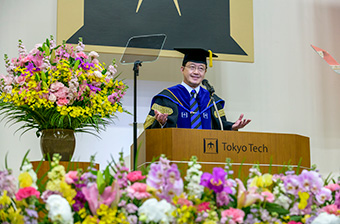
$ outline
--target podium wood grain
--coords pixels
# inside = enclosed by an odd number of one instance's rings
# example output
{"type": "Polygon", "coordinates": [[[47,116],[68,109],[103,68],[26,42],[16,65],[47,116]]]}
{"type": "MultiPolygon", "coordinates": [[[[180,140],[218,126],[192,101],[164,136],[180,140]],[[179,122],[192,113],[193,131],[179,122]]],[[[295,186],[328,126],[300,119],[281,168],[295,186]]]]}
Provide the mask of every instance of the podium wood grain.
{"type": "MultiPolygon", "coordinates": [[[[301,168],[310,168],[310,151],[309,138],[304,136],[293,134],[264,133],[254,132],[242,132],[211,130],[202,130],[184,129],[168,128],[166,129],[147,129],[140,135],[137,142],[139,149],[139,153],[137,161],[137,167],[141,167],[146,165],[164,153],[169,160],[174,161],[180,166],[185,168],[192,155],[195,155],[202,164],[204,171],[211,172],[213,167],[218,166],[224,167],[227,157],[232,160],[234,171],[237,173],[241,165],[243,175],[247,174],[250,167],[254,164],[260,164],[261,171],[267,172],[269,167],[272,163],[272,172],[277,172],[283,169],[287,164],[297,167],[301,158],[301,168]]],[[[133,164],[133,156],[131,156],[131,164],[133,164]]]]}

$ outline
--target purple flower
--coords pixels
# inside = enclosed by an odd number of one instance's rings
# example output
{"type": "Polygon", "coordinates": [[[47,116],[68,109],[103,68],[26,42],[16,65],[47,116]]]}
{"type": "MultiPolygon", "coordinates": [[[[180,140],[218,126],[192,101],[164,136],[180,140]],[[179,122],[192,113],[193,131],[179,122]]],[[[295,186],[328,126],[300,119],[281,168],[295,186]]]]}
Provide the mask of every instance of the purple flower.
{"type": "Polygon", "coordinates": [[[77,191],[77,193],[73,200],[76,202],[72,205],[72,206],[74,210],[75,211],[77,212],[84,207],[86,200],[86,199],[83,193],[81,192],[83,191],[77,191]]]}
{"type": "Polygon", "coordinates": [[[128,213],[136,213],[134,212],[138,211],[138,207],[134,204],[132,203],[130,203],[126,205],[126,209],[128,213]]]}
{"type": "Polygon", "coordinates": [[[85,62],[80,58],[76,58],[76,60],[80,60],[81,62],[79,66],[80,67],[87,71],[94,67],[94,64],[93,63],[85,62]]]}
{"type": "Polygon", "coordinates": [[[291,176],[287,176],[284,180],[284,186],[286,191],[290,194],[297,195],[299,189],[300,183],[300,182],[297,176],[295,175],[289,175],[291,176]]]}
{"type": "Polygon", "coordinates": [[[181,195],[181,194],[183,191],[184,184],[182,179],[180,178],[181,179],[177,180],[172,184],[166,184],[163,186],[163,190],[161,194],[157,195],[162,199],[163,199],[167,200],[170,203],[173,197],[177,195],[177,196],[181,195]]]}
{"type": "Polygon", "coordinates": [[[16,178],[7,170],[3,170],[5,171],[0,171],[0,192],[2,192],[6,190],[8,192],[7,194],[9,197],[13,197],[15,195],[16,191],[16,187],[17,183],[16,182],[16,178]]]}
{"type": "Polygon", "coordinates": [[[84,62],[82,58],[81,57],[77,57],[76,59],[75,57],[75,61],[79,60],[81,65],[82,64],[84,63],[84,62]]]}
{"type": "Polygon", "coordinates": [[[150,167],[150,170],[146,181],[147,185],[148,185],[159,190],[162,185],[164,181],[164,170],[162,169],[162,165],[158,163],[152,163],[150,167]]]}
{"type": "Polygon", "coordinates": [[[101,91],[101,89],[90,84],[87,84],[91,90],[92,91],[96,92],[97,91],[101,91]]]}
{"type": "Polygon", "coordinates": [[[58,195],[62,196],[62,193],[60,192],[48,190],[47,190],[43,192],[41,196],[42,200],[45,201],[50,197],[48,196],[54,195],[58,195]]]}
{"type": "Polygon", "coordinates": [[[34,64],[33,63],[29,63],[26,67],[27,71],[28,71],[32,73],[34,68],[34,64]]]}
{"type": "Polygon", "coordinates": [[[303,170],[301,174],[299,175],[300,187],[301,191],[305,192],[310,191],[314,193],[315,195],[318,191],[319,192],[323,185],[323,182],[320,176],[317,172],[313,171],[311,171],[303,170]]]}
{"type": "Polygon", "coordinates": [[[219,206],[228,205],[230,200],[229,198],[229,194],[232,193],[228,191],[228,188],[224,188],[227,190],[225,192],[224,190],[219,193],[216,194],[216,200],[217,206],[219,206]]]}
{"type": "Polygon", "coordinates": [[[127,173],[126,172],[122,172],[119,170],[117,170],[117,172],[114,176],[118,183],[120,189],[123,189],[127,187],[128,185],[127,173]]]}
{"type": "Polygon", "coordinates": [[[35,68],[33,63],[30,62],[26,67],[27,71],[28,71],[32,74],[34,73],[32,72],[36,72],[40,71],[40,68],[35,68]]]}
{"type": "Polygon", "coordinates": [[[213,172],[212,174],[208,173],[204,173],[201,178],[201,185],[213,190],[217,193],[223,191],[224,187],[225,178],[227,174],[227,172],[225,172],[225,170],[219,167],[215,167],[213,168],[213,172]]]}
{"type": "Polygon", "coordinates": [[[85,181],[84,182],[84,184],[88,185],[88,184],[96,181],[97,178],[98,177],[90,172],[88,172],[84,173],[81,177],[81,180],[85,181]]]}
{"type": "Polygon", "coordinates": [[[26,208],[25,210],[28,216],[34,218],[38,218],[38,215],[37,211],[36,211],[32,209],[26,208]]]}
{"type": "Polygon", "coordinates": [[[175,182],[181,179],[180,173],[178,169],[176,164],[172,164],[170,168],[166,170],[165,177],[167,181],[167,184],[171,184],[171,185],[175,184],[175,182]]]}
{"type": "Polygon", "coordinates": [[[328,189],[323,187],[316,195],[316,198],[319,204],[322,204],[326,202],[324,201],[330,200],[332,198],[332,194],[331,190],[328,189]]]}

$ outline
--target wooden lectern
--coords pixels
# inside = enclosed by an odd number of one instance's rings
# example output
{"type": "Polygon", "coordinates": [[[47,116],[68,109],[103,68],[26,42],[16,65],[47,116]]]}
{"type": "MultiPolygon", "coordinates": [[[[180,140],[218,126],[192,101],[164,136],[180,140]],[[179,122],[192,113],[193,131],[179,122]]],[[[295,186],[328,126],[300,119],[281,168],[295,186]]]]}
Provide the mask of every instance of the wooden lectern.
{"type": "MultiPolygon", "coordinates": [[[[249,169],[255,164],[259,164],[262,173],[266,173],[270,168],[272,173],[277,173],[284,170],[288,164],[296,168],[300,165],[300,171],[310,168],[310,151],[309,138],[304,136],[293,134],[262,133],[254,132],[242,132],[230,131],[208,130],[184,129],[174,128],[167,128],[163,129],[147,129],[140,135],[137,142],[139,149],[137,161],[137,170],[149,164],[154,158],[158,158],[161,154],[165,154],[168,159],[172,162],[177,163],[178,167],[185,170],[190,159],[193,155],[197,156],[199,162],[202,166],[202,171],[211,172],[213,167],[217,166],[224,167],[226,163],[226,158],[230,158],[232,162],[235,178],[240,173],[242,178],[249,174],[249,169]]],[[[133,156],[131,156],[131,163],[133,166],[133,156]]],[[[130,154],[133,155],[133,150],[130,154]]]]}

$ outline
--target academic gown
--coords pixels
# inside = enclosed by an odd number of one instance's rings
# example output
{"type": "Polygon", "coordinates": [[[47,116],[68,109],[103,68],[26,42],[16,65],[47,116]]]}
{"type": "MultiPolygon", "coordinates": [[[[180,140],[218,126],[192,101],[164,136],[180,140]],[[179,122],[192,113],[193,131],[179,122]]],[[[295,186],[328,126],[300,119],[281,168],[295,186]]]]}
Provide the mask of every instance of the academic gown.
{"type": "MultiPolygon", "coordinates": [[[[157,95],[153,97],[151,104],[151,109],[148,115],[144,124],[144,129],[155,128],[161,128],[161,124],[155,119],[154,109],[162,113],[168,113],[168,119],[166,123],[162,128],[191,128],[190,107],[190,94],[184,86],[178,83],[178,85],[165,89],[157,95]]],[[[219,120],[209,93],[206,89],[202,88],[201,87],[196,98],[199,106],[199,110],[203,129],[214,129],[221,130],[219,120]]],[[[231,130],[234,123],[227,121],[224,110],[225,101],[215,95],[213,95],[215,101],[222,121],[223,126],[223,130],[231,130]]]]}

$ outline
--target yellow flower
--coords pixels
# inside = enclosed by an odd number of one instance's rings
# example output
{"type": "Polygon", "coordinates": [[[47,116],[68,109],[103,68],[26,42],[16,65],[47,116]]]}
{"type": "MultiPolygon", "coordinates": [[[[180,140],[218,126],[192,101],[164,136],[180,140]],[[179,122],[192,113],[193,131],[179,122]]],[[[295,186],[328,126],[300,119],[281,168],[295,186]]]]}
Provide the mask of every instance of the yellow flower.
{"type": "Polygon", "coordinates": [[[260,175],[262,176],[257,176],[254,178],[253,179],[250,185],[251,187],[255,186],[263,188],[271,186],[273,182],[272,179],[272,175],[267,173],[268,174],[260,175]]]}
{"type": "Polygon", "coordinates": [[[89,216],[91,215],[87,216],[83,222],[81,223],[84,224],[97,224],[98,217],[96,216],[89,216]]]}
{"type": "Polygon", "coordinates": [[[288,215],[281,218],[285,219],[283,220],[288,220],[289,222],[290,216],[288,215]]]}
{"type": "Polygon", "coordinates": [[[215,224],[218,222],[211,220],[206,220],[208,221],[204,221],[203,224],[215,224]]]}
{"type": "Polygon", "coordinates": [[[308,203],[307,201],[309,198],[309,194],[307,192],[303,192],[299,191],[298,193],[300,200],[300,204],[299,202],[298,207],[301,210],[306,208],[304,207],[306,207],[308,203]]]}
{"type": "Polygon", "coordinates": [[[308,219],[312,216],[308,214],[307,214],[300,220],[304,223],[306,223],[307,219],[308,219]]]}
{"type": "Polygon", "coordinates": [[[47,183],[46,188],[47,190],[56,191],[60,192],[60,184],[61,180],[57,179],[53,180],[49,180],[47,183]]]}
{"type": "Polygon", "coordinates": [[[97,212],[98,216],[104,216],[108,214],[108,206],[104,204],[101,204],[99,208],[98,207],[97,212]]]}
{"type": "Polygon", "coordinates": [[[67,182],[61,181],[60,184],[60,191],[64,197],[69,203],[70,204],[72,205],[74,203],[73,199],[76,195],[77,194],[75,190],[71,188],[71,186],[66,183],[67,182]]]}
{"type": "Polygon", "coordinates": [[[28,187],[32,185],[33,183],[33,182],[32,178],[28,172],[24,172],[20,174],[18,178],[19,179],[20,187],[21,188],[28,187]]]}
{"type": "Polygon", "coordinates": [[[21,209],[20,208],[15,211],[12,207],[8,209],[8,218],[10,219],[10,223],[13,224],[24,224],[24,216],[19,213],[21,213],[21,209]]]}
{"type": "Polygon", "coordinates": [[[10,198],[7,196],[7,190],[4,190],[3,194],[0,198],[0,205],[5,206],[10,204],[11,202],[10,198]]]}

